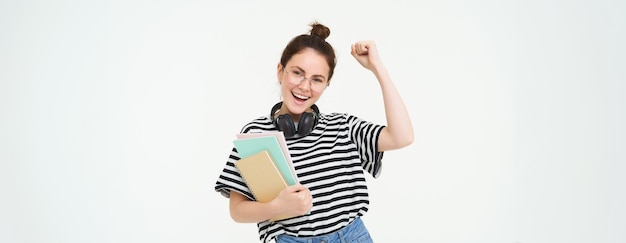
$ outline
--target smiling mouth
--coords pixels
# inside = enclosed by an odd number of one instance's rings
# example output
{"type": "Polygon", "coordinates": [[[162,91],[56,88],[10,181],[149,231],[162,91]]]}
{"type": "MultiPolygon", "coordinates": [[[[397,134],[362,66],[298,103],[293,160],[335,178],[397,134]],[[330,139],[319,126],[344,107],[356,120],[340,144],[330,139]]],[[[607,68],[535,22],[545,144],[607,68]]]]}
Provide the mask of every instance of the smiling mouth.
{"type": "Polygon", "coordinates": [[[305,101],[309,99],[311,97],[295,94],[296,93],[292,93],[292,96],[298,100],[305,101]]]}

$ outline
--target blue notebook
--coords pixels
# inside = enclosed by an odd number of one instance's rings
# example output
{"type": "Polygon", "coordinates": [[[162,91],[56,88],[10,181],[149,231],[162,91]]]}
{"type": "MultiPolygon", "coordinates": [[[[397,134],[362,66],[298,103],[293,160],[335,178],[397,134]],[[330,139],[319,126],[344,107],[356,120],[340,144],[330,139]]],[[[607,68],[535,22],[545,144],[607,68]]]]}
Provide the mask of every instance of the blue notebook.
{"type": "Polygon", "coordinates": [[[288,161],[278,140],[275,136],[262,136],[258,137],[249,138],[241,139],[237,139],[233,141],[234,145],[238,152],[240,157],[243,158],[256,154],[262,151],[267,150],[270,155],[281,173],[286,183],[291,186],[297,184],[297,180],[295,175],[292,172],[291,166],[288,161]]]}

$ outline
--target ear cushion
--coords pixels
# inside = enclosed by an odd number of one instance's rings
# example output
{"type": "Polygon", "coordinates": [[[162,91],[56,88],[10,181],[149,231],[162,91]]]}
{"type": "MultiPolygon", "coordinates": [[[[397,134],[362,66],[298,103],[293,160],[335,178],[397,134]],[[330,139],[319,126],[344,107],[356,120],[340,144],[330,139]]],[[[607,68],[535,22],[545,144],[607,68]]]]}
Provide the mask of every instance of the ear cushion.
{"type": "Polygon", "coordinates": [[[287,114],[283,114],[281,115],[280,115],[274,119],[274,124],[277,126],[278,130],[283,131],[285,137],[291,137],[295,135],[296,133],[296,128],[294,123],[291,117],[287,114]]]}
{"type": "Polygon", "coordinates": [[[297,133],[301,136],[305,136],[311,133],[313,130],[315,126],[317,121],[317,117],[316,114],[308,112],[304,112],[301,116],[298,125],[297,133]]]}
{"type": "Polygon", "coordinates": [[[279,110],[282,105],[282,102],[279,102],[273,106],[271,110],[270,116],[273,120],[274,125],[281,131],[284,133],[285,137],[291,137],[297,134],[301,136],[305,136],[312,132],[317,124],[319,110],[315,104],[311,108],[314,112],[306,112],[302,113],[299,121],[297,129],[295,123],[291,117],[291,116],[287,114],[283,114],[275,117],[275,113],[279,110]]]}

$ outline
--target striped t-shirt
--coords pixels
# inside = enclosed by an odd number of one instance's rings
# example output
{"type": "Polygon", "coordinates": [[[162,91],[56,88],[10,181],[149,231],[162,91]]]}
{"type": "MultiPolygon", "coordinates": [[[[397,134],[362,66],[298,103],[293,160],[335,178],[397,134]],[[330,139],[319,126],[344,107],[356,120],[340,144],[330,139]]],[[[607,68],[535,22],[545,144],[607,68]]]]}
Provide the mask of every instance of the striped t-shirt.
{"type": "MultiPolygon", "coordinates": [[[[313,205],[309,214],[274,222],[264,221],[257,224],[261,242],[269,242],[278,235],[285,234],[301,237],[307,237],[325,234],[336,231],[352,222],[355,218],[364,215],[368,210],[369,200],[364,171],[368,172],[375,178],[380,175],[383,152],[377,152],[377,142],[381,131],[384,126],[365,121],[355,116],[343,113],[333,113],[329,114],[318,114],[319,118],[316,126],[310,134],[304,137],[286,138],[286,140],[299,182],[310,190],[313,198],[313,205]]],[[[215,185],[215,190],[228,198],[231,190],[238,192],[253,200],[255,199],[233,163],[241,158],[234,147],[215,185]]],[[[260,117],[242,127],[241,133],[255,133],[273,131],[277,130],[270,117],[260,117]]]]}

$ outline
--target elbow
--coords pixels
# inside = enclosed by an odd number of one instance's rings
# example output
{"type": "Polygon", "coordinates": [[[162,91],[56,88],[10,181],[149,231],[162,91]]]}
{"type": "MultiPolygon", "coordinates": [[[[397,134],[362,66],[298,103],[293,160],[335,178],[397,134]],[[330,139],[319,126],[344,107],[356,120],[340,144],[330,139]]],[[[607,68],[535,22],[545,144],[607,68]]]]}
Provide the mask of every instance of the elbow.
{"type": "Polygon", "coordinates": [[[230,215],[232,220],[237,223],[246,223],[246,222],[242,220],[242,219],[231,213],[231,215],[230,215]]]}
{"type": "Polygon", "coordinates": [[[237,213],[235,209],[231,206],[229,211],[231,219],[235,222],[238,223],[243,223],[242,219],[241,218],[237,213]]]}
{"type": "Polygon", "coordinates": [[[398,141],[398,146],[401,148],[406,147],[410,145],[414,142],[414,136],[412,132],[410,133],[408,133],[399,140],[401,141],[398,141]]]}
{"type": "Polygon", "coordinates": [[[236,212],[235,210],[231,209],[230,212],[230,216],[233,221],[237,223],[249,223],[256,222],[251,220],[245,217],[240,213],[236,212]]]}
{"type": "Polygon", "coordinates": [[[399,132],[394,133],[391,131],[385,129],[381,135],[378,146],[378,151],[386,151],[404,148],[410,145],[414,142],[414,135],[412,130],[402,133],[397,133],[399,132]]]}
{"type": "MultiPolygon", "coordinates": [[[[239,205],[241,202],[242,201],[233,200],[234,196],[233,197],[231,193],[231,201],[229,205],[229,213],[232,220],[237,223],[245,223],[245,219],[239,209],[239,205]]],[[[238,196],[240,195],[235,195],[238,196]]]]}
{"type": "Polygon", "coordinates": [[[242,212],[240,207],[239,209],[236,205],[232,205],[229,210],[230,216],[233,221],[237,223],[250,223],[257,222],[252,219],[247,215],[243,212],[242,212]]]}
{"type": "Polygon", "coordinates": [[[399,133],[397,133],[394,139],[395,141],[395,148],[397,148],[397,149],[406,147],[410,145],[414,142],[414,133],[412,129],[408,129],[403,132],[399,133]]]}
{"type": "Polygon", "coordinates": [[[406,147],[410,145],[414,142],[414,133],[412,128],[407,128],[409,129],[404,129],[396,132],[400,132],[395,134],[395,140],[396,148],[402,148],[406,147]]]}

